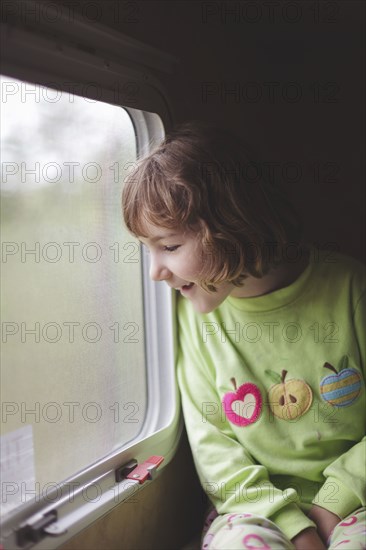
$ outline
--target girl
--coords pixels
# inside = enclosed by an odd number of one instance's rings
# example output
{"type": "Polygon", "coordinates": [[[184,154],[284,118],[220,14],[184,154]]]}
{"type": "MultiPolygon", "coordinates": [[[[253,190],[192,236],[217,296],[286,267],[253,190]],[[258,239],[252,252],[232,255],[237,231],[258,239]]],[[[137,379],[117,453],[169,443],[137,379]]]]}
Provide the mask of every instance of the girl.
{"type": "Polygon", "coordinates": [[[364,332],[366,304],[364,272],[361,263],[336,253],[322,252],[302,243],[298,218],[276,188],[263,180],[257,165],[250,162],[242,144],[227,132],[197,123],[185,124],[168,136],[156,150],[140,162],[137,173],[125,185],[122,200],[125,224],[151,252],[151,279],[165,282],[178,291],[179,350],[178,377],[187,432],[200,480],[214,507],[202,541],[202,549],[291,549],[316,550],[339,547],[345,550],[366,548],[365,479],[365,347],[364,332]]]}

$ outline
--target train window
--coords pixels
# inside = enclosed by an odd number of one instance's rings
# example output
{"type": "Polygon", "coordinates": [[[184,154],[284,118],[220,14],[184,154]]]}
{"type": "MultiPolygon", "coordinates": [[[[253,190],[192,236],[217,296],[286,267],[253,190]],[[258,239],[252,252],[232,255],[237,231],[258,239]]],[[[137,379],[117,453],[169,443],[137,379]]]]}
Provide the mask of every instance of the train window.
{"type": "Polygon", "coordinates": [[[93,487],[92,496],[82,495],[80,506],[85,506],[102,498],[113,506],[129,495],[131,486],[114,488],[115,473],[125,460],[124,450],[135,449],[132,456],[139,461],[151,454],[162,454],[168,461],[177,443],[181,426],[174,375],[172,294],[163,284],[153,284],[148,279],[149,259],[138,243],[123,227],[121,212],[121,191],[125,177],[136,169],[136,158],[164,136],[164,127],[158,114],[93,99],[62,90],[7,76],[1,76],[2,146],[1,224],[2,250],[2,382],[1,453],[2,484],[1,515],[5,522],[21,511],[20,519],[29,516],[42,506],[70,505],[82,487],[93,487]]]}
{"type": "MultiPolygon", "coordinates": [[[[8,434],[4,451],[14,448],[14,440],[27,447],[28,477],[25,481],[30,496],[35,487],[43,487],[50,482],[58,483],[137,437],[144,423],[147,407],[147,390],[140,246],[121,228],[120,195],[124,177],[134,166],[136,158],[136,137],[130,115],[123,108],[3,77],[1,84],[8,98],[2,105],[3,143],[2,147],[3,181],[1,196],[3,270],[3,396],[2,435],[8,434]],[[54,456],[63,456],[62,461],[55,461],[54,456]]],[[[10,500],[4,503],[5,511],[18,502],[10,500]]]]}

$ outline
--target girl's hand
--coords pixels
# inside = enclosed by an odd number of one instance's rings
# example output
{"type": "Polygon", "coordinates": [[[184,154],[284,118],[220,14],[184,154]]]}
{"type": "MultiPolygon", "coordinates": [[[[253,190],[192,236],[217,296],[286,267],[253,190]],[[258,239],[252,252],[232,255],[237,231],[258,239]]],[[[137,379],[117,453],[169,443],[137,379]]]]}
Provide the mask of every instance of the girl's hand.
{"type": "Polygon", "coordinates": [[[325,547],[315,528],[309,527],[302,531],[297,535],[291,541],[295,547],[296,550],[326,550],[326,545],[325,547]]]}
{"type": "Polygon", "coordinates": [[[331,512],[317,505],[313,505],[308,515],[308,516],[317,526],[317,531],[320,537],[326,545],[326,543],[331,533],[335,527],[341,520],[338,516],[331,512]]]}

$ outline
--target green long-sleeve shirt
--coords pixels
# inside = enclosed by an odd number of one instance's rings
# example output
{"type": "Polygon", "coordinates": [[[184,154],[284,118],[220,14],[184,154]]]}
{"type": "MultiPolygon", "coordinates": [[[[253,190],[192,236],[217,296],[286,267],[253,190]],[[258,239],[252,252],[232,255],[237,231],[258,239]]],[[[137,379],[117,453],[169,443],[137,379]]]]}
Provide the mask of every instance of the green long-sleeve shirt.
{"type": "Polygon", "coordinates": [[[219,513],[251,513],[270,518],[291,538],[314,523],[305,515],[313,503],[323,507],[343,518],[357,508],[366,504],[365,367],[366,286],[363,265],[342,255],[312,248],[309,265],[296,281],[289,286],[259,297],[241,299],[229,297],[214,311],[208,314],[197,314],[188,300],[180,297],[178,301],[179,352],[178,363],[178,377],[186,426],[197,470],[203,487],[219,513]]]}

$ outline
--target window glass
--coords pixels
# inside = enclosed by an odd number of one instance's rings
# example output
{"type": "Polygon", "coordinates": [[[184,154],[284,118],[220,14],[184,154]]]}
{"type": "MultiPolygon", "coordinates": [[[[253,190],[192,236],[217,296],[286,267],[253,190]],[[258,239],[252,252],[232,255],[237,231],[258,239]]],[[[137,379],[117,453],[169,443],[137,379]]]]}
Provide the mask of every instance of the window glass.
{"type": "Polygon", "coordinates": [[[147,390],[146,386],[141,265],[139,244],[123,229],[120,202],[121,188],[136,159],[136,142],[134,128],[128,113],[123,108],[5,77],[1,81],[2,178],[1,195],[2,281],[1,286],[2,353],[1,392],[2,405],[1,444],[2,481],[14,484],[13,493],[2,499],[2,515],[33,497],[32,486],[40,494],[135,438],[141,430],[145,415],[147,390]]]}

